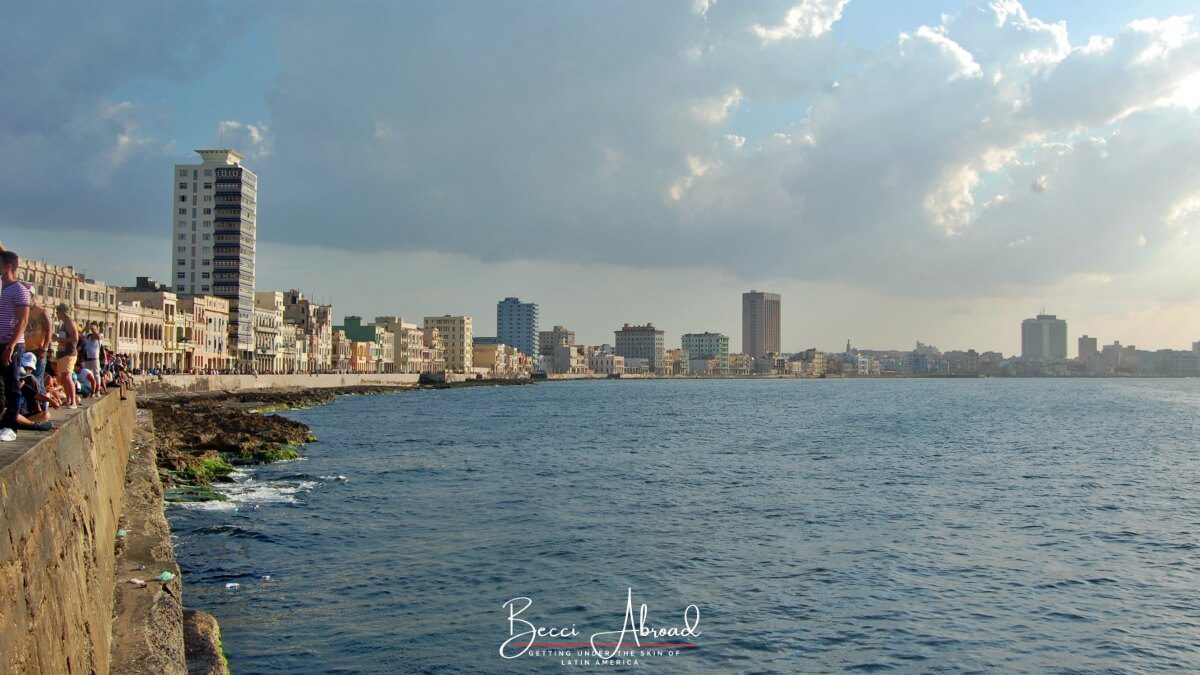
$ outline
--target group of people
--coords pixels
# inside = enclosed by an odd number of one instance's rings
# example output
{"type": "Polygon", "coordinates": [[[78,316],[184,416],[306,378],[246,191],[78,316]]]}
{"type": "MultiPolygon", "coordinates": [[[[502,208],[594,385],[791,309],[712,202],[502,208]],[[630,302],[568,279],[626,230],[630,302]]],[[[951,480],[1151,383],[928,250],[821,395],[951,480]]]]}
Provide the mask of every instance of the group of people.
{"type": "Polygon", "coordinates": [[[83,399],[106,394],[110,386],[118,387],[130,385],[128,362],[105,348],[103,335],[93,322],[83,332],[70,314],[70,308],[64,303],[55,307],[53,321],[45,309],[36,304],[31,285],[18,279],[20,260],[15,252],[7,250],[0,243],[0,278],[3,284],[0,294],[0,390],[2,397],[0,420],[0,441],[14,441],[18,430],[48,431],[53,429],[49,410],[64,407],[76,410],[83,399]]]}

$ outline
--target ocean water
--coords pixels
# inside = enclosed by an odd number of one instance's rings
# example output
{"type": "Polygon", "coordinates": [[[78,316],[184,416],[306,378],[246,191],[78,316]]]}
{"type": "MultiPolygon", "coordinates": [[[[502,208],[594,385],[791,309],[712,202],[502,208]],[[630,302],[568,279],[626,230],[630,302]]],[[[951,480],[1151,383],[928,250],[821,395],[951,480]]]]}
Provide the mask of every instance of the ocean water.
{"type": "Polygon", "coordinates": [[[321,440],[305,448],[305,459],[240,472],[228,503],[197,508],[167,507],[185,583],[185,603],[217,615],[233,672],[549,672],[581,670],[668,672],[989,671],[1200,670],[1200,380],[876,380],[590,381],[354,397],[286,415],[308,423],[321,440]],[[578,637],[538,639],[537,644],[587,644],[592,633],[621,631],[629,592],[653,627],[681,626],[689,604],[699,613],[698,636],[640,641],[697,646],[626,651],[614,664],[563,665],[584,658],[576,648],[534,649],[512,660],[498,653],[511,631],[504,602],[522,596],[533,601],[518,617],[544,627],[575,625],[578,637]]]}

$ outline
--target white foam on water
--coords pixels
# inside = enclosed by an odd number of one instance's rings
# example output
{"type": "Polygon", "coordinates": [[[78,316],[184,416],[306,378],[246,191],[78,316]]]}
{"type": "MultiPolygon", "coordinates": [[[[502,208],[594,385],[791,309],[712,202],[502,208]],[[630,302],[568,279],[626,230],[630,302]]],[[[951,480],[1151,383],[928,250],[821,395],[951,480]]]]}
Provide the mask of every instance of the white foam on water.
{"type": "Polygon", "coordinates": [[[193,510],[227,511],[238,510],[237,504],[231,501],[204,501],[202,502],[170,502],[173,506],[193,510]]]}
{"type": "Polygon", "coordinates": [[[248,468],[237,468],[230,475],[234,482],[215,485],[214,489],[226,496],[231,503],[244,504],[297,503],[297,495],[310,491],[318,484],[316,480],[283,481],[260,481],[256,479],[256,470],[248,468]]]}

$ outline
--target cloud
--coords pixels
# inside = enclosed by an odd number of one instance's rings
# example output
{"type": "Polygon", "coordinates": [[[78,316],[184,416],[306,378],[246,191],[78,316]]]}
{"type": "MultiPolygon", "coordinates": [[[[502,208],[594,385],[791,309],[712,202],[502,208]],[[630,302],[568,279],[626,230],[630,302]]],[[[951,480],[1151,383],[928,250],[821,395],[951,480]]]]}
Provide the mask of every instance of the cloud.
{"type": "Polygon", "coordinates": [[[261,123],[251,124],[232,120],[219,122],[218,129],[218,134],[211,144],[215,147],[238,149],[248,160],[260,160],[271,154],[272,140],[269,127],[261,123]]]}
{"type": "Polygon", "coordinates": [[[841,17],[844,8],[850,0],[802,0],[787,11],[781,23],[770,27],[756,24],[752,28],[753,33],[759,37],[765,45],[783,40],[819,37],[828,32],[841,17]]]}
{"type": "Polygon", "coordinates": [[[174,149],[169,136],[160,133],[164,112],[160,103],[130,94],[167,79],[181,84],[192,80],[221,58],[223,40],[210,40],[211,34],[231,38],[239,35],[239,22],[227,22],[226,3],[149,3],[136,0],[119,0],[102,4],[25,3],[9,8],[0,29],[0,88],[7,93],[0,111],[0,154],[21,159],[0,164],[0,227],[33,227],[43,231],[84,228],[91,232],[149,230],[162,227],[163,203],[143,197],[162,185],[174,149]]]}
{"type": "MultiPolygon", "coordinates": [[[[844,0],[648,3],[620,0],[614,4],[540,2],[382,3],[365,8],[314,2],[279,5],[270,25],[280,63],[264,86],[269,117],[215,104],[200,132],[239,148],[262,178],[260,237],[347,252],[433,252],[497,263],[519,259],[569,264],[718,269],[734,277],[830,283],[924,295],[1002,293],[1013,285],[1049,285],[1084,274],[1126,279],[1159,266],[1197,219],[1184,206],[1200,192],[1200,172],[1191,164],[1200,151],[1200,38],[1191,17],[1145,18],[1107,35],[1070,37],[1066,23],[1040,20],[1015,1],[973,2],[934,25],[896,25],[891,42],[848,46],[839,35],[844,0]]],[[[168,112],[149,93],[162,78],[190,77],[221,57],[203,36],[237,29],[228,5],[125,4],[114,11],[85,5],[62,23],[35,3],[0,29],[4,90],[22,93],[0,109],[0,151],[24,159],[0,169],[0,226],[161,228],[161,203],[129,199],[111,185],[159,186],[175,154],[168,112]],[[61,29],[63,49],[35,58],[21,27],[40,23],[61,29]]]]}

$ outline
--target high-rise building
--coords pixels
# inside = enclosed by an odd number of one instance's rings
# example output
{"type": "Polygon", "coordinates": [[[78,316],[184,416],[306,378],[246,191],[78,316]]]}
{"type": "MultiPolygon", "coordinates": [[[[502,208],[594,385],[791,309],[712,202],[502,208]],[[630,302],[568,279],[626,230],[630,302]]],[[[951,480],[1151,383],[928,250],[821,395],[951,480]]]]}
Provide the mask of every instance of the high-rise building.
{"type": "Polygon", "coordinates": [[[551,331],[539,331],[539,352],[542,356],[553,357],[555,348],[564,345],[575,345],[575,332],[567,329],[563,326],[559,325],[555,325],[551,331]]]}
{"type": "Polygon", "coordinates": [[[715,356],[722,371],[728,367],[729,345],[729,337],[722,334],[710,332],[684,334],[681,339],[681,348],[688,353],[690,359],[702,359],[715,356]]]}
{"type": "Polygon", "coordinates": [[[1097,338],[1084,335],[1078,338],[1078,357],[1082,359],[1086,359],[1091,356],[1097,356],[1099,355],[1097,338]]]}
{"type": "Polygon", "coordinates": [[[230,310],[228,347],[239,365],[248,367],[253,360],[255,345],[253,336],[256,234],[257,175],[242,165],[243,156],[232,150],[196,150],[202,159],[202,164],[177,164],[173,174],[173,198],[171,254],[171,286],[176,293],[195,295],[213,295],[228,300],[230,310]]]}
{"type": "Polygon", "coordinates": [[[664,332],[655,328],[651,323],[637,326],[625,324],[621,330],[615,331],[615,353],[627,359],[646,359],[648,372],[657,373],[662,371],[665,365],[665,353],[664,332]]]}
{"type": "Polygon", "coordinates": [[[779,294],[752,290],[742,295],[742,352],[752,357],[757,358],[769,353],[781,353],[780,321],[781,307],[781,298],[779,294]]]}
{"type": "Polygon", "coordinates": [[[428,331],[435,328],[444,347],[445,368],[448,372],[469,373],[473,370],[473,322],[470,316],[460,316],[445,315],[424,317],[424,328],[428,331]]]}
{"type": "Polygon", "coordinates": [[[1054,315],[1039,314],[1035,318],[1025,319],[1022,323],[1022,358],[1045,361],[1065,359],[1067,354],[1067,324],[1065,320],[1059,319],[1054,315]]]}
{"type": "Polygon", "coordinates": [[[517,297],[508,297],[497,303],[497,337],[502,344],[512,346],[528,356],[534,356],[539,354],[538,305],[535,303],[521,302],[517,297]]]}

